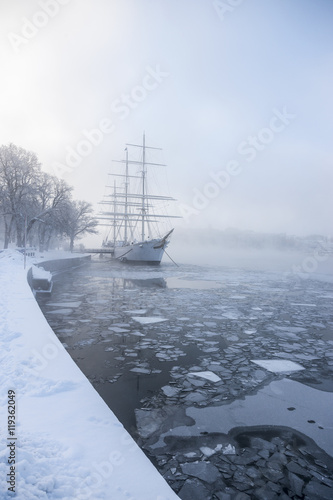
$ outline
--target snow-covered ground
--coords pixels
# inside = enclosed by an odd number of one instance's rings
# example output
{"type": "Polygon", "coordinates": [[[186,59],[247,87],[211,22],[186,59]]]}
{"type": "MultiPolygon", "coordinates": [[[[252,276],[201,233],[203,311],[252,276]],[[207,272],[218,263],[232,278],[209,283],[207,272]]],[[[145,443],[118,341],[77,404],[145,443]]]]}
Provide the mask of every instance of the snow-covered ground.
{"type": "MultiPolygon", "coordinates": [[[[27,271],[34,261],[29,261],[24,271],[22,254],[11,250],[0,252],[0,376],[1,380],[0,395],[0,499],[12,498],[13,494],[7,488],[14,487],[17,500],[42,499],[65,499],[160,500],[170,500],[178,498],[139,448],[69,356],[52,331],[40,310],[27,283],[27,271]],[[11,399],[8,406],[8,393],[11,399]]],[[[58,253],[47,259],[58,258],[62,254],[58,253]]]]}

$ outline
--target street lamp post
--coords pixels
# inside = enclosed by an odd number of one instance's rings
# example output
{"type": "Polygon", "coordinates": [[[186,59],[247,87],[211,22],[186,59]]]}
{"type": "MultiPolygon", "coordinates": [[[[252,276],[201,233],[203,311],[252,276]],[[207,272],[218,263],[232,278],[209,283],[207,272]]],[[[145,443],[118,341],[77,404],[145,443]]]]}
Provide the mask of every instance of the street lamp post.
{"type": "MultiPolygon", "coordinates": [[[[24,270],[26,267],[26,255],[27,237],[27,214],[25,214],[25,218],[24,233],[24,270]]],[[[44,223],[46,222],[37,217],[34,217],[30,222],[33,220],[40,221],[38,222],[44,223]]]]}
{"type": "Polygon", "coordinates": [[[26,252],[27,234],[27,214],[25,214],[25,218],[24,233],[24,269],[26,269],[26,252]]]}

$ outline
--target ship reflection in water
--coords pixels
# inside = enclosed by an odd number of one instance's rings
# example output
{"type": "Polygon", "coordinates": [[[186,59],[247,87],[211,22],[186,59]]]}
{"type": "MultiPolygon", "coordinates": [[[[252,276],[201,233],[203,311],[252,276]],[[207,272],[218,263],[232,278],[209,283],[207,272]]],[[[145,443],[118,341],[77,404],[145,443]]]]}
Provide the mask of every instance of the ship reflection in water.
{"type": "Polygon", "coordinates": [[[164,278],[160,277],[160,278],[137,279],[124,279],[124,286],[131,285],[131,284],[135,286],[142,287],[153,287],[166,288],[167,286],[167,282],[164,278]]]}

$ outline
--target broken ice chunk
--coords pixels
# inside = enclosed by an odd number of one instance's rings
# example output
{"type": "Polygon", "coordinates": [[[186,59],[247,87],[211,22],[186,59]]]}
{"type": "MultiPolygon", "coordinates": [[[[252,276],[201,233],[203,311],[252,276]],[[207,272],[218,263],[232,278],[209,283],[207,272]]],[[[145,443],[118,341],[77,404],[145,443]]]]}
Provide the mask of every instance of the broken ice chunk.
{"type": "Polygon", "coordinates": [[[239,319],[240,316],[239,315],[237,312],[226,312],[228,313],[224,313],[221,315],[225,318],[233,320],[239,319]]]}
{"type": "Polygon", "coordinates": [[[126,313],[131,314],[146,314],[147,310],[145,309],[139,309],[137,310],[125,311],[126,313]]]}
{"type": "Polygon", "coordinates": [[[316,304],[304,303],[291,303],[292,306],[296,306],[311,307],[316,307],[316,304]]]}
{"type": "Polygon", "coordinates": [[[184,399],[189,402],[195,403],[199,403],[206,400],[206,394],[204,394],[198,391],[199,392],[194,392],[187,394],[187,395],[184,399]]]}
{"type": "Polygon", "coordinates": [[[119,326],[110,326],[112,327],[108,327],[108,330],[112,331],[116,333],[125,333],[129,331],[128,329],[117,327],[119,326]]]}
{"type": "Polygon", "coordinates": [[[208,447],[204,446],[202,447],[200,447],[200,451],[207,457],[209,457],[215,454],[216,452],[216,451],[208,447]]]}
{"type": "Polygon", "coordinates": [[[218,469],[212,464],[205,462],[191,462],[187,463],[181,464],[181,468],[183,473],[184,474],[196,477],[210,484],[212,484],[219,478],[220,474],[218,469]]]}
{"type": "Polygon", "coordinates": [[[68,315],[72,313],[72,309],[58,309],[56,310],[48,311],[47,314],[55,314],[64,315],[68,315]]]}
{"type": "Polygon", "coordinates": [[[144,337],[145,335],[137,331],[132,331],[134,332],[129,332],[131,335],[140,337],[144,337]]]}
{"type": "Polygon", "coordinates": [[[245,329],[244,332],[245,334],[250,335],[255,333],[258,331],[255,329],[245,329]]]}
{"type": "Polygon", "coordinates": [[[150,370],[145,368],[139,367],[135,367],[130,370],[130,371],[135,373],[144,374],[150,374],[151,372],[150,370]]]}
{"type": "Polygon", "coordinates": [[[222,453],[225,455],[234,455],[236,454],[236,450],[234,446],[230,444],[229,444],[224,448],[222,449],[222,453]]]}
{"type": "Polygon", "coordinates": [[[271,372],[277,373],[304,370],[305,368],[299,364],[292,361],[283,359],[279,360],[273,359],[275,360],[269,359],[271,360],[250,360],[254,363],[271,372]]]}
{"type": "Polygon", "coordinates": [[[142,324],[152,324],[154,323],[167,321],[167,319],[166,318],[158,317],[143,317],[133,316],[132,319],[142,324]]]}
{"type": "Polygon", "coordinates": [[[71,308],[75,308],[80,306],[81,305],[81,301],[76,301],[78,302],[49,302],[45,305],[52,307],[58,307],[71,308]]]}
{"type": "Polygon", "coordinates": [[[217,382],[221,381],[221,378],[217,375],[214,373],[210,371],[204,371],[200,372],[191,372],[187,375],[192,376],[196,376],[202,378],[203,378],[212,382],[217,382]]]}
{"type": "Polygon", "coordinates": [[[175,387],[167,386],[163,386],[162,389],[163,393],[168,397],[172,397],[176,395],[181,390],[175,387]]]}

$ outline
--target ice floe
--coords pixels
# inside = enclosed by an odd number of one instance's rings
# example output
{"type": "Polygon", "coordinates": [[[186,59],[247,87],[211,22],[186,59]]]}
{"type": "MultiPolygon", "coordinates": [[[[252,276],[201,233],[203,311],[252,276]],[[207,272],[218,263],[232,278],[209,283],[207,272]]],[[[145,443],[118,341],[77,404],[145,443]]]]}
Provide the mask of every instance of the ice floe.
{"type": "Polygon", "coordinates": [[[82,302],[81,301],[78,301],[74,302],[49,302],[45,305],[52,307],[57,307],[72,308],[76,308],[80,306],[82,302]]]}
{"type": "Polygon", "coordinates": [[[48,312],[48,314],[63,315],[68,315],[72,313],[72,309],[56,309],[58,310],[53,310],[48,312]]]}
{"type": "Polygon", "coordinates": [[[112,327],[108,327],[108,330],[113,331],[115,333],[125,333],[129,331],[128,329],[123,328],[115,326],[110,326],[112,327]]]}
{"type": "Polygon", "coordinates": [[[304,370],[304,367],[297,363],[289,360],[281,359],[282,360],[276,359],[271,359],[269,360],[250,360],[254,363],[271,372],[278,373],[287,372],[291,372],[295,371],[304,370]]]}
{"type": "Polygon", "coordinates": [[[129,370],[132,372],[140,374],[150,374],[151,372],[152,371],[146,368],[142,368],[138,366],[139,367],[135,367],[129,370]]]}
{"type": "Polygon", "coordinates": [[[179,393],[180,389],[179,389],[175,387],[169,386],[165,386],[161,388],[164,394],[168,397],[172,397],[179,393]]]}
{"type": "Polygon", "coordinates": [[[205,379],[212,382],[218,382],[222,379],[219,376],[214,373],[210,371],[202,371],[200,372],[189,372],[188,376],[204,378],[205,379]]]}
{"type": "MultiPolygon", "coordinates": [[[[199,444],[194,450],[181,450],[183,457],[190,461],[215,459],[226,451],[226,455],[236,453],[233,444],[223,443],[223,448],[218,448],[219,442],[202,441],[201,432],[209,434],[220,431],[225,408],[230,409],[230,425],[253,425],[278,421],[271,413],[271,398],[285,427],[295,416],[302,417],[303,407],[291,398],[283,399],[283,385],[271,386],[273,392],[261,399],[262,391],[275,379],[279,380],[286,375],[288,379],[297,380],[303,385],[312,383],[316,390],[331,390],[319,382],[333,368],[333,344],[333,326],[329,304],[323,300],[317,300],[324,290],[331,290],[329,286],[301,282],[293,285],[278,274],[245,273],[234,270],[224,281],[220,288],[207,290],[189,287],[182,291],[176,288],[152,289],[136,286],[135,292],[125,297],[121,282],[115,286],[111,297],[109,287],[98,286],[96,293],[101,297],[110,297],[105,305],[95,302],[90,315],[84,310],[83,317],[91,318],[89,325],[78,325],[80,310],[75,310],[72,316],[59,317],[56,328],[68,325],[83,328],[76,335],[90,335],[98,341],[92,345],[93,357],[102,352],[107,373],[93,380],[97,387],[106,381],[115,382],[107,391],[111,408],[121,390],[128,387],[130,394],[138,394],[138,400],[129,396],[124,411],[124,423],[137,408],[145,409],[144,420],[148,438],[159,439],[154,449],[163,448],[157,459],[158,463],[170,464],[169,468],[162,466],[161,471],[166,479],[171,480],[182,493],[190,491],[189,474],[186,480],[180,466],[174,465],[174,457],[169,439],[174,438],[178,447],[178,431],[158,438],[168,429],[180,428],[179,421],[168,414],[164,419],[165,407],[174,406],[184,411],[189,420],[181,431],[191,434],[195,426],[199,444]],[[247,394],[259,394],[259,399],[253,405],[256,419],[241,410],[247,394]],[[194,418],[195,412],[216,407],[214,415],[208,412],[202,420],[194,418]],[[106,352],[98,343],[104,341],[115,350],[106,352]],[[200,373],[211,372],[216,377],[200,377],[200,373]],[[107,328],[120,328],[118,332],[109,330],[103,341],[107,328]],[[244,416],[238,420],[238,412],[244,416]],[[186,484],[180,489],[183,480],[186,484]]],[[[303,431],[317,426],[312,421],[318,422],[317,429],[312,435],[318,437],[327,423],[321,414],[313,413],[304,420],[303,431]]],[[[87,359],[90,354],[88,350],[77,349],[74,353],[87,359]]],[[[94,293],[89,281],[82,281],[88,295],[94,293]]],[[[65,300],[65,295],[55,299],[59,304],[65,300]]],[[[76,342],[71,334],[68,344],[76,342]]],[[[138,429],[143,424],[138,415],[138,429]]],[[[193,475],[191,481],[201,481],[193,475]]],[[[141,274],[149,276],[148,269],[141,274]]],[[[307,406],[308,411],[313,407],[312,403],[307,406]]]]}
{"type": "Polygon", "coordinates": [[[140,309],[136,310],[129,310],[125,311],[126,313],[131,315],[135,314],[135,315],[139,314],[143,314],[142,315],[147,313],[147,309],[140,309]]]}
{"type": "Polygon", "coordinates": [[[167,318],[159,317],[137,316],[133,316],[132,319],[137,322],[144,325],[158,323],[167,321],[167,318]]]}

